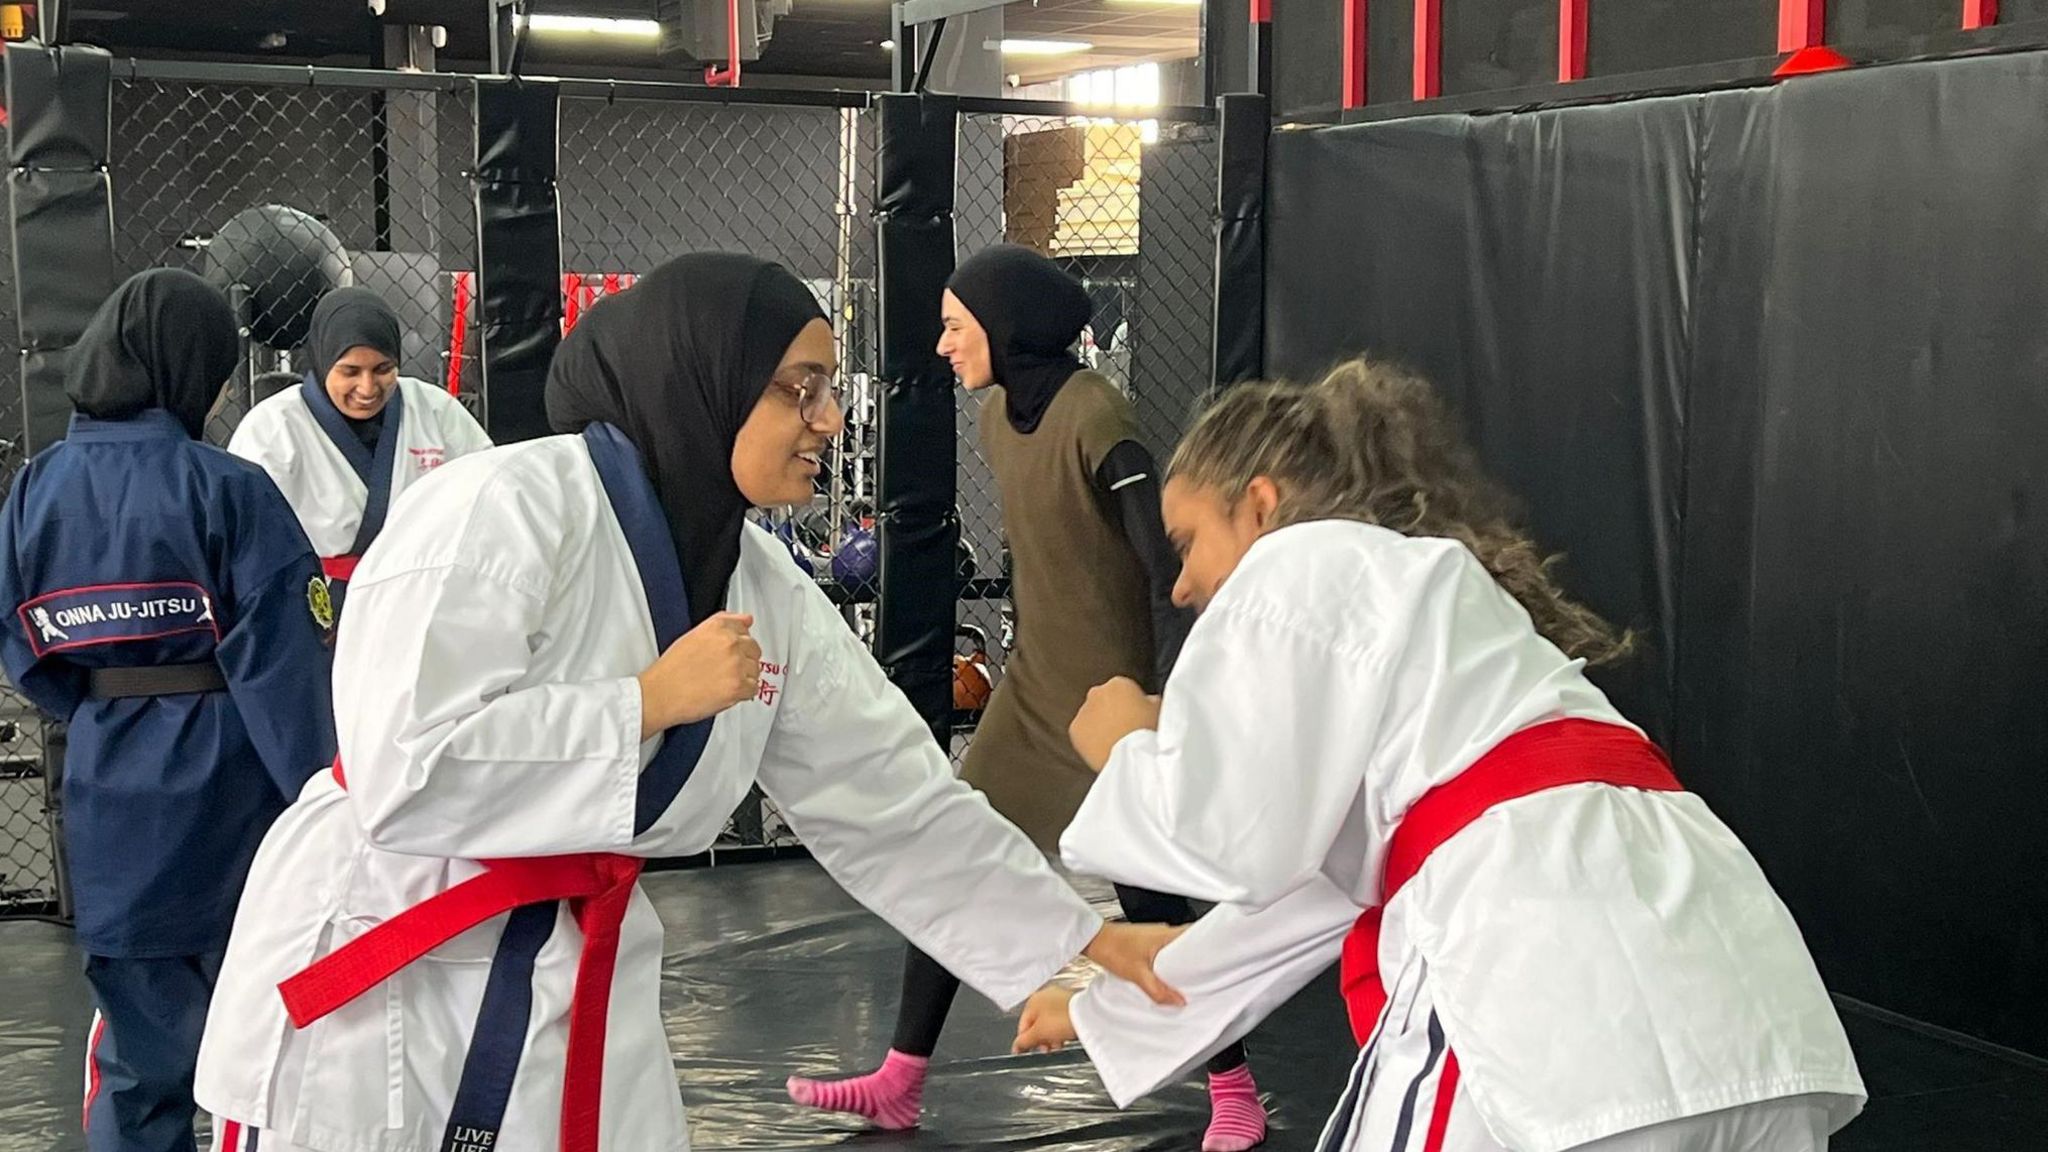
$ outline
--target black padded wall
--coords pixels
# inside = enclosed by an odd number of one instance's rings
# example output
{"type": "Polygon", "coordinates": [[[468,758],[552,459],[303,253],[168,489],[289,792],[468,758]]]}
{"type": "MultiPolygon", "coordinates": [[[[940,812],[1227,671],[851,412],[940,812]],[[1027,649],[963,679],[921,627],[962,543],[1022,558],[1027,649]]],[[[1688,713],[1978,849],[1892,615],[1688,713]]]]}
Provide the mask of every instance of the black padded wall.
{"type": "Polygon", "coordinates": [[[933,449],[954,444],[955,401],[950,367],[935,353],[940,327],[940,299],[955,262],[954,209],[958,111],[953,97],[924,94],[892,94],[878,97],[879,138],[875,194],[880,301],[881,429],[879,446],[880,586],[874,652],[886,671],[945,745],[952,706],[952,646],[957,590],[955,548],[961,529],[956,513],[956,473],[953,452],[933,449]]]}
{"type": "Polygon", "coordinates": [[[20,353],[21,418],[18,447],[24,458],[63,438],[72,411],[62,386],[69,351],[116,284],[108,154],[110,138],[111,60],[98,48],[12,43],[5,46],[11,243],[20,353]]]}
{"type": "Polygon", "coordinates": [[[2035,256],[2048,241],[2048,206],[2037,193],[2048,167],[2048,128],[2033,105],[2048,74],[2048,57],[2029,55],[1881,69],[1707,102],[1702,131],[1701,292],[1696,300],[1678,710],[1680,761],[1770,866],[1841,992],[2039,1054],[2048,1050],[2048,885],[2048,714],[2048,526],[2034,506],[2048,496],[2048,271],[2035,256]]]}
{"type": "Polygon", "coordinates": [[[549,434],[543,392],[548,366],[560,339],[562,250],[557,173],[560,88],[554,82],[482,77],[476,81],[475,187],[483,376],[488,398],[489,433],[500,444],[549,434]]]}
{"type": "Polygon", "coordinates": [[[1668,733],[1676,595],[1684,304],[1691,252],[1666,240],[1692,214],[1691,121],[1682,103],[1481,119],[1444,117],[1274,135],[1268,210],[1268,370],[1302,376],[1359,350],[1399,360],[1436,381],[1448,393],[1497,476],[1525,498],[1541,540],[1567,554],[1571,584],[1611,619],[1651,630],[1647,656],[1604,680],[1627,711],[1660,736],[1668,733]]]}
{"type": "Polygon", "coordinates": [[[1794,909],[1833,988],[1899,1012],[2039,1054],[2048,1047],[2048,733],[2048,527],[2037,506],[2048,500],[2048,273],[2036,256],[2048,243],[2048,124],[2037,112],[2048,56],[2023,54],[1849,71],[1764,89],[1473,119],[1445,117],[1275,135],[1269,208],[1268,368],[1299,373],[1364,348],[1400,357],[1432,376],[1458,404],[1489,466],[1524,497],[1541,541],[1568,553],[1568,581],[1602,612],[1653,629],[1650,658],[1604,678],[1620,705],[1672,747],[1680,774],[1743,836],[1794,909]]]}

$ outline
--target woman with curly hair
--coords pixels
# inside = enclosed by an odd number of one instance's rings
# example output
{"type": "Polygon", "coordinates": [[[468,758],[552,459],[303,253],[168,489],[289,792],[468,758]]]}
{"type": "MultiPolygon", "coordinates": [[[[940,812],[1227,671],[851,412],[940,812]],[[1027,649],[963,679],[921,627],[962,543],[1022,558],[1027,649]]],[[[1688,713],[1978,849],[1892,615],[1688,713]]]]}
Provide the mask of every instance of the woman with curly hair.
{"type": "Polygon", "coordinates": [[[1695,1152],[1820,1150],[1866,1098],[1843,1029],[1793,920],[1737,838],[1673,777],[1662,753],[1585,678],[1584,667],[1626,654],[1631,640],[1569,597],[1422,379],[1359,360],[1310,385],[1258,383],[1225,392],[1177,448],[1163,493],[1164,520],[1183,561],[1174,597],[1202,611],[1161,700],[1122,680],[1099,686],[1072,724],[1071,739],[1099,778],[1061,842],[1066,861],[1079,870],[1219,902],[1219,907],[1159,955],[1158,973],[1187,994],[1188,1008],[1153,1012],[1136,989],[1106,978],[1083,993],[1041,992],[1021,1020],[1019,1048],[1047,1048],[1079,1038],[1120,1103],[1171,1080],[1218,1042],[1240,1035],[1338,957],[1359,1054],[1321,1150],[1695,1152]]]}

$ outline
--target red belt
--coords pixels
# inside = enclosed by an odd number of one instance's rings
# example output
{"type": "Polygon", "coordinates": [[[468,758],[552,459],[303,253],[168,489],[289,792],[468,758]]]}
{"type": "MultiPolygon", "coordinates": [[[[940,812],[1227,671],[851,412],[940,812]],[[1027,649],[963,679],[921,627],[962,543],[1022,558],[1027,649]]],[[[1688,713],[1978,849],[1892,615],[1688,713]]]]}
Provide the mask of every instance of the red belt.
{"type": "Polygon", "coordinates": [[[1567,719],[1534,726],[1509,736],[1451,780],[1432,788],[1411,807],[1393,831],[1384,870],[1380,902],[1361,916],[1343,943],[1340,979],[1354,1033],[1361,1045],[1370,1035],[1387,999],[1378,970],[1379,933],[1384,906],[1417,872],[1431,853],[1493,806],[1554,788],[1592,783],[1654,791],[1682,790],[1661,750],[1634,730],[1598,721],[1567,719]]]}
{"type": "MultiPolygon", "coordinates": [[[[487,871],[412,907],[344,945],[278,986],[294,1026],[304,1028],[372,989],[447,940],[491,918],[529,904],[568,899],[584,938],[571,1005],[560,1131],[561,1152],[597,1152],[607,1018],[621,927],[642,863],[637,857],[593,853],[482,861],[487,871]]],[[[347,787],[339,759],[332,768],[337,782],[347,787]]]]}
{"type": "Polygon", "coordinates": [[[349,581],[361,558],[356,555],[341,555],[343,556],[322,557],[320,561],[323,572],[330,580],[349,581]]]}

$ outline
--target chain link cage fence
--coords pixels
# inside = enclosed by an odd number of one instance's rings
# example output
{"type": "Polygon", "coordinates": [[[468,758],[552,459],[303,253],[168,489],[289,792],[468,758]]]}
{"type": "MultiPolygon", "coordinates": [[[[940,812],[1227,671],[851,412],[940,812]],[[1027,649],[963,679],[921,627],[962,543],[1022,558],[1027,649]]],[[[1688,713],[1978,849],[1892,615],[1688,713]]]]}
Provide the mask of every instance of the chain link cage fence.
{"type": "MultiPolygon", "coordinates": [[[[209,419],[208,439],[224,445],[248,407],[298,379],[291,355],[320,292],[336,274],[386,295],[406,325],[402,372],[448,386],[482,418],[488,403],[477,362],[472,90],[460,78],[402,78],[388,88],[354,82],[203,82],[130,76],[114,83],[112,169],[117,264],[122,275],[157,265],[186,267],[226,283],[248,335],[248,355],[209,419]]],[[[878,410],[874,227],[875,123],[860,101],[820,95],[817,105],[569,95],[561,100],[559,178],[565,330],[587,308],[674,254],[731,248],[777,259],[812,286],[838,337],[847,425],[810,505],[765,511],[760,518],[809,566],[861,636],[872,639],[878,410]]],[[[960,117],[956,219],[960,257],[1002,239],[1035,247],[1065,264],[1088,288],[1096,309],[1078,353],[1130,395],[1143,443],[1163,458],[1208,387],[1216,133],[1206,122],[975,112],[960,117]]],[[[0,917],[57,910],[60,871],[45,812],[43,725],[23,699],[0,692],[0,917]]],[[[1010,630],[1000,500],[979,446],[982,399],[961,393],[956,442],[962,536],[974,577],[958,610],[964,652],[981,649],[998,679],[1010,630]]],[[[737,810],[719,849],[780,849],[796,842],[774,806],[757,793],[737,810]]],[[[22,425],[13,287],[0,284],[0,374],[9,427],[22,425]]],[[[22,459],[18,440],[0,441],[0,467],[10,479],[22,459]]],[[[963,753],[975,716],[961,712],[952,750],[963,753]]]]}
{"type": "MultiPolygon", "coordinates": [[[[1094,308],[1076,351],[1083,364],[1108,377],[1131,400],[1140,441],[1163,464],[1210,386],[1214,269],[1213,220],[1218,157],[1216,129],[1207,121],[1013,114],[973,111],[960,117],[955,215],[959,258],[999,241],[1020,244],[1049,255],[1084,284],[1094,308]]],[[[957,482],[962,538],[981,575],[1004,579],[971,583],[958,606],[959,656],[986,662],[989,677],[998,682],[1015,634],[1014,606],[1007,595],[1006,549],[1000,490],[982,450],[982,426],[1003,416],[985,393],[960,392],[957,419],[957,482]]],[[[971,741],[978,709],[957,708],[951,752],[959,761],[971,741]]],[[[956,706],[973,702],[956,688],[956,706]]]]}
{"type": "Polygon", "coordinates": [[[395,308],[404,326],[400,373],[452,388],[482,416],[473,327],[475,212],[468,172],[473,156],[473,99],[468,85],[450,77],[443,90],[198,83],[149,80],[118,80],[113,91],[111,164],[117,269],[122,276],[153,266],[183,267],[225,284],[248,334],[248,355],[208,419],[207,439],[225,445],[248,408],[299,377],[291,358],[320,293],[342,278],[378,292],[395,308]]]}
{"type": "MultiPolygon", "coordinates": [[[[176,81],[117,77],[112,91],[110,160],[117,274],[123,277],[153,266],[183,267],[225,284],[246,332],[246,356],[209,416],[206,439],[223,446],[252,404],[298,379],[291,357],[320,292],[344,281],[371,288],[392,304],[404,324],[401,372],[450,387],[482,416],[471,316],[456,318],[473,297],[474,203],[467,173],[472,158],[473,112],[469,85],[456,78],[379,87],[176,81]]],[[[60,911],[61,865],[47,812],[46,751],[59,756],[61,732],[9,687],[0,696],[0,915],[47,915],[60,911]]],[[[8,342],[0,388],[7,429],[23,426],[14,285],[0,286],[0,337],[8,342]]],[[[0,444],[0,463],[9,481],[24,459],[17,439],[0,444]]],[[[0,263],[0,276],[13,277],[11,252],[0,263]]]]}
{"type": "MultiPolygon", "coordinates": [[[[679,253],[734,249],[778,261],[809,285],[836,330],[846,424],[810,505],[761,512],[763,526],[778,534],[844,608],[850,625],[872,640],[872,589],[878,574],[874,529],[877,433],[875,259],[872,208],[876,138],[872,115],[854,107],[571,97],[561,101],[559,186],[564,272],[572,284],[564,321],[571,324],[582,307],[679,253]]],[[[789,848],[797,840],[773,804],[757,790],[736,811],[718,850],[789,848]]]]}

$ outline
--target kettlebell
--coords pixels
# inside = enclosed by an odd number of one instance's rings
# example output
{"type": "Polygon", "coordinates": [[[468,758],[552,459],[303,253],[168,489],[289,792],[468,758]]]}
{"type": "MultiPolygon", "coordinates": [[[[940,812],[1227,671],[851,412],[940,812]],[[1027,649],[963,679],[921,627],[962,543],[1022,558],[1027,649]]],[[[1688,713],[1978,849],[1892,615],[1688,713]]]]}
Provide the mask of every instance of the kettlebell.
{"type": "Polygon", "coordinates": [[[964,655],[956,651],[954,662],[953,707],[959,711],[979,711],[985,708],[992,694],[992,677],[988,661],[986,634],[980,628],[970,625],[958,625],[956,629],[956,641],[963,639],[969,641],[972,650],[964,655]]]}
{"type": "Polygon", "coordinates": [[[864,521],[846,533],[832,554],[831,569],[834,580],[856,593],[870,593],[875,590],[879,567],[879,542],[872,528],[872,521],[864,521]]]}

